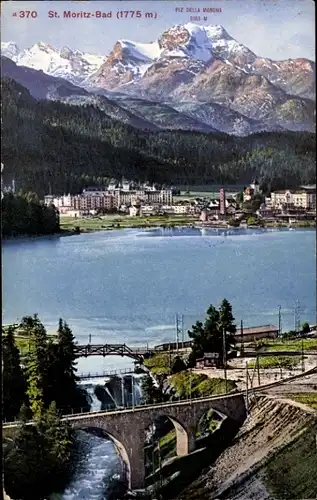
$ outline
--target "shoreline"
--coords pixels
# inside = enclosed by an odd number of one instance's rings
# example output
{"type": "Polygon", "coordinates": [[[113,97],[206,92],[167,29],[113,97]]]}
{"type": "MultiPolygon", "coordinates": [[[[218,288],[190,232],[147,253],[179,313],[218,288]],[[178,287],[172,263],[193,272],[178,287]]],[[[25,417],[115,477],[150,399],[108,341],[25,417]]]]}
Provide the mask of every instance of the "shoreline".
{"type": "Polygon", "coordinates": [[[3,242],[14,241],[21,241],[28,240],[26,241],[35,240],[46,239],[51,238],[49,239],[82,234],[74,231],[66,230],[62,230],[59,232],[50,234],[30,235],[26,235],[6,236],[2,236],[2,240],[3,242]]]}
{"type": "Polygon", "coordinates": [[[220,230],[218,229],[227,230],[256,230],[265,231],[270,230],[281,231],[285,230],[300,231],[306,230],[311,231],[316,231],[316,225],[302,226],[297,226],[281,225],[277,226],[273,225],[263,226],[254,226],[242,227],[218,225],[201,225],[191,223],[178,225],[174,224],[161,225],[159,224],[151,226],[145,225],[133,226],[135,225],[120,227],[98,228],[83,228],[78,232],[70,230],[62,230],[58,233],[39,235],[32,235],[2,236],[2,242],[23,241],[28,241],[46,239],[56,239],[62,237],[73,236],[92,233],[107,232],[117,230],[138,229],[142,230],[161,229],[197,229],[220,230]]]}

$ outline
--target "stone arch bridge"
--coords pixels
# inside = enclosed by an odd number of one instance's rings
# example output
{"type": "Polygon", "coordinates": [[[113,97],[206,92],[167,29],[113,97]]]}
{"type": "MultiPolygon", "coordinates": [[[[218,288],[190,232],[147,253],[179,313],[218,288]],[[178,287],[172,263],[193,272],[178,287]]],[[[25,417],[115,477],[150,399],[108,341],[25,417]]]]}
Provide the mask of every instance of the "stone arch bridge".
{"type": "Polygon", "coordinates": [[[83,429],[97,429],[103,431],[114,443],[126,467],[130,490],[143,489],[145,484],[144,448],[146,437],[146,432],[151,424],[160,417],[168,417],[175,426],[177,440],[176,451],[178,456],[184,456],[195,450],[196,442],[196,432],[199,421],[205,412],[212,409],[222,416],[242,425],[246,417],[246,409],[243,393],[238,393],[224,396],[205,398],[137,407],[118,411],[98,412],[68,416],[64,417],[73,427],[83,429]]]}

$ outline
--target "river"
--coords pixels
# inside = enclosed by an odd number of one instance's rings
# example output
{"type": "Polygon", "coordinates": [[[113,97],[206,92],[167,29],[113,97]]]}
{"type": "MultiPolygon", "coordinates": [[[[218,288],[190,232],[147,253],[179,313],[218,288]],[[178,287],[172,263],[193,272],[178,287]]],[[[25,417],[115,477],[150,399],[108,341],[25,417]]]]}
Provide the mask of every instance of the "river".
{"type": "MultiPolygon", "coordinates": [[[[80,442],[83,450],[83,455],[80,461],[78,469],[72,481],[62,494],[55,494],[51,495],[49,500],[107,500],[107,488],[110,482],[114,480],[119,479],[122,467],[121,461],[112,442],[103,437],[82,431],[77,431],[77,438],[80,442]]],[[[104,385],[105,379],[101,378],[85,382],[83,381],[80,385],[86,389],[90,397],[91,411],[96,411],[101,409],[101,403],[96,396],[94,392],[94,387],[98,384],[104,385]]],[[[141,396],[140,385],[140,375],[134,376],[134,399],[137,405],[140,401],[141,396]]],[[[126,401],[128,401],[127,394],[126,401]]]]}
{"type": "MultiPolygon", "coordinates": [[[[218,305],[225,296],[232,304],[234,315],[238,324],[243,320],[245,326],[278,324],[278,306],[281,306],[283,331],[294,328],[294,313],[297,299],[300,306],[300,320],[316,323],[316,260],[315,231],[307,230],[204,230],[188,229],[123,230],[83,234],[66,237],[55,237],[18,241],[6,241],[3,245],[3,324],[15,322],[25,315],[37,313],[49,331],[56,330],[59,316],[67,321],[79,343],[87,343],[91,334],[91,343],[126,343],[130,345],[153,345],[175,339],[175,314],[183,315],[184,335],[195,321],[203,318],[210,303],[218,305]]],[[[104,479],[120,465],[111,443],[93,435],[89,442],[84,467],[70,488],[60,498],[64,500],[103,499],[104,479]]],[[[78,372],[96,372],[128,367],[133,363],[125,358],[93,358],[79,359],[78,372]]]]}

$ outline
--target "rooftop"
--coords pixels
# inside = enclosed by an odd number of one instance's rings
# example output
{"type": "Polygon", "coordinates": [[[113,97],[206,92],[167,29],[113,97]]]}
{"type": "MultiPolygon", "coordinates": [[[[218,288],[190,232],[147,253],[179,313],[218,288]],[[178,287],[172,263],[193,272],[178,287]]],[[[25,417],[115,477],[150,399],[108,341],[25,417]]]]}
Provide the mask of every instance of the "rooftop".
{"type": "MultiPolygon", "coordinates": [[[[253,327],[243,328],[243,335],[249,335],[261,333],[270,333],[277,332],[279,331],[278,327],[277,327],[273,325],[265,325],[263,326],[257,326],[253,327]]],[[[236,335],[241,335],[241,329],[237,329],[235,336],[236,335]]]]}

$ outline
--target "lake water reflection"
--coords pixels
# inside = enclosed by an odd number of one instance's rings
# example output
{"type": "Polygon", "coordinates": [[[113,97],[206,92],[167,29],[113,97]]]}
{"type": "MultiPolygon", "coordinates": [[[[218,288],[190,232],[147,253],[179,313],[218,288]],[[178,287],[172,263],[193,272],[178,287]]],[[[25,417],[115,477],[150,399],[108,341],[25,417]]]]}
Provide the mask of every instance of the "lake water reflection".
{"type": "MultiPolygon", "coordinates": [[[[225,297],[232,303],[234,315],[238,324],[242,318],[245,326],[278,323],[278,306],[282,305],[282,329],[293,329],[295,303],[299,299],[301,319],[316,323],[316,274],[315,231],[305,230],[292,231],[264,230],[205,230],[185,228],[181,229],[123,230],[85,234],[75,236],[17,241],[8,241],[3,244],[3,323],[13,322],[25,315],[37,313],[49,330],[55,330],[60,316],[69,323],[79,343],[87,343],[90,335],[92,343],[123,342],[132,345],[149,343],[153,345],[175,339],[175,314],[183,314],[185,338],[187,330],[198,319],[202,319],[209,304],[218,304],[225,297]]],[[[79,371],[121,368],[132,363],[123,358],[88,358],[79,362],[79,371]]]]}

